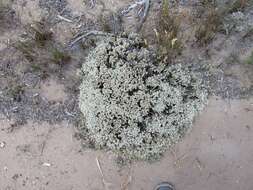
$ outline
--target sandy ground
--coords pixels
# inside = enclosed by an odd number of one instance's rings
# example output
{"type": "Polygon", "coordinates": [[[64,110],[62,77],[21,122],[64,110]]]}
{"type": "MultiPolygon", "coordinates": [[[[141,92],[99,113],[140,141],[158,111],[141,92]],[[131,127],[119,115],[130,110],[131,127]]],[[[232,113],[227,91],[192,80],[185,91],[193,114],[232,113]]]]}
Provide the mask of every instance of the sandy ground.
{"type": "Polygon", "coordinates": [[[230,190],[251,190],[253,186],[252,178],[253,172],[253,99],[227,102],[214,97],[210,99],[208,107],[205,110],[196,120],[193,129],[181,143],[177,144],[173,150],[166,153],[162,159],[154,163],[140,162],[136,162],[126,166],[120,167],[116,164],[114,155],[109,152],[96,151],[90,150],[82,150],[80,143],[73,136],[75,133],[74,128],[66,123],[51,126],[46,123],[36,124],[30,122],[21,128],[9,133],[8,130],[11,124],[8,120],[2,120],[0,124],[0,140],[1,144],[0,155],[0,187],[4,190],[30,190],[35,189],[44,190],[100,190],[108,188],[114,190],[124,189],[135,190],[152,190],[155,185],[162,181],[170,181],[175,184],[178,190],[215,190],[219,189],[230,190]],[[102,174],[100,172],[97,159],[101,168],[102,174]]]}

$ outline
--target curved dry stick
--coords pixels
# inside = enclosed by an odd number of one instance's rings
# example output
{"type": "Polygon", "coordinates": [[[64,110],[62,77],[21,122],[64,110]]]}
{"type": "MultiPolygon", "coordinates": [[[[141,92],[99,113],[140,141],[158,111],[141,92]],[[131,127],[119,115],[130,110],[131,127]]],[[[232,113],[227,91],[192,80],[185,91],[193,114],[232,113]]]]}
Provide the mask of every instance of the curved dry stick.
{"type": "Polygon", "coordinates": [[[128,14],[128,13],[139,5],[143,5],[144,7],[143,13],[138,27],[137,26],[137,30],[138,32],[141,28],[146,19],[149,9],[150,5],[150,0],[140,0],[142,1],[138,1],[131,5],[126,9],[121,12],[122,14],[123,15],[128,14]]]}
{"type": "Polygon", "coordinates": [[[75,44],[83,39],[93,35],[94,36],[109,36],[111,37],[115,35],[108,33],[100,31],[92,30],[94,31],[84,32],[86,33],[76,35],[76,38],[75,36],[71,42],[70,41],[69,47],[72,48],[75,44]]]}

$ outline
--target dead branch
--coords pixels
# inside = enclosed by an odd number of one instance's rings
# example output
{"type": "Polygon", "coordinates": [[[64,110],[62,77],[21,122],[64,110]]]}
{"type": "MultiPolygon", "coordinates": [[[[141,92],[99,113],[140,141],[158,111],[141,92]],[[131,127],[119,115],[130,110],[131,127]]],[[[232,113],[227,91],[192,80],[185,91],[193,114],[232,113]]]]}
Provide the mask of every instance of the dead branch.
{"type": "Polygon", "coordinates": [[[100,31],[93,30],[93,31],[86,32],[79,34],[76,35],[69,44],[69,47],[72,48],[75,44],[84,39],[90,36],[109,36],[111,37],[115,35],[108,33],[100,31]]]}
{"type": "Polygon", "coordinates": [[[61,20],[71,23],[73,23],[73,21],[62,16],[61,15],[57,15],[57,17],[61,20]]]}
{"type": "Polygon", "coordinates": [[[122,15],[126,15],[127,14],[134,9],[139,6],[143,7],[138,11],[138,15],[140,18],[140,23],[137,29],[139,31],[141,28],[143,24],[144,23],[148,13],[150,5],[150,0],[139,0],[137,1],[133,4],[129,6],[128,7],[128,8],[122,11],[122,15]]]}

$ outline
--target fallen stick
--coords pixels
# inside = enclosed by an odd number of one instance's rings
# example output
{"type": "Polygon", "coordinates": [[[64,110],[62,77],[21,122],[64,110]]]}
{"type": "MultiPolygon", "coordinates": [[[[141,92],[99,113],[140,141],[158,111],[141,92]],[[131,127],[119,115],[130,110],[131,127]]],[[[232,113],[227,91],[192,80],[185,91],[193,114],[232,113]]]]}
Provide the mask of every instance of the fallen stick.
{"type": "Polygon", "coordinates": [[[138,15],[141,15],[141,12],[143,12],[140,20],[139,27],[138,25],[137,30],[138,32],[141,28],[146,19],[149,9],[150,5],[150,0],[140,0],[142,1],[138,1],[131,5],[126,9],[121,12],[123,14],[121,15],[126,15],[127,14],[134,9],[139,5],[144,6],[144,7],[143,11],[139,11],[138,15]]]}
{"type": "Polygon", "coordinates": [[[98,169],[99,169],[100,175],[101,175],[103,184],[105,188],[105,190],[109,190],[112,185],[112,184],[107,182],[104,177],[104,174],[103,174],[101,166],[98,158],[96,156],[96,161],[98,169]]]}
{"type": "Polygon", "coordinates": [[[67,22],[72,23],[73,23],[73,21],[62,16],[61,15],[57,15],[58,18],[67,22]]]}
{"type": "Polygon", "coordinates": [[[101,31],[97,31],[96,30],[92,31],[86,32],[82,34],[77,34],[76,37],[75,36],[71,42],[70,42],[69,46],[70,48],[74,46],[75,44],[83,39],[88,37],[89,36],[93,36],[91,35],[96,36],[111,36],[111,37],[115,35],[108,33],[106,33],[101,31]]]}

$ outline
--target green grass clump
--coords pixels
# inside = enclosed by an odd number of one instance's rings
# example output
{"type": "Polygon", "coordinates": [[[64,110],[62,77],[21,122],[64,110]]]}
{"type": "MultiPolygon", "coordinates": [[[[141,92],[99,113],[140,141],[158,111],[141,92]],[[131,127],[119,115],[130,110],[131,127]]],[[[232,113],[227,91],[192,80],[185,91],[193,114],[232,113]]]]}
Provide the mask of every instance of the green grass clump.
{"type": "Polygon", "coordinates": [[[183,46],[178,36],[180,24],[180,20],[179,17],[173,16],[170,12],[169,7],[168,0],[163,0],[162,4],[162,8],[160,13],[157,27],[156,31],[156,35],[158,48],[158,54],[163,58],[167,59],[169,62],[178,55],[180,54],[183,46]]]}

